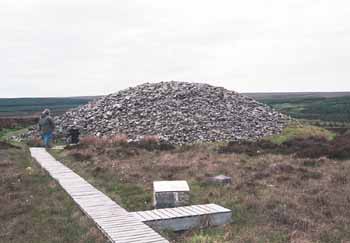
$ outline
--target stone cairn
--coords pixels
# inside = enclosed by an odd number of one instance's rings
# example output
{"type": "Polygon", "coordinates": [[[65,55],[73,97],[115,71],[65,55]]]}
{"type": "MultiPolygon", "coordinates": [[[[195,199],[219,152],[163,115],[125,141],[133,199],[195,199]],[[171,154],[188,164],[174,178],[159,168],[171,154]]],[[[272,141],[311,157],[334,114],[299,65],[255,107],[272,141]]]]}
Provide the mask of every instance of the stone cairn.
{"type": "Polygon", "coordinates": [[[105,136],[125,134],[132,140],[137,140],[144,136],[151,135],[158,135],[160,139],[173,144],[182,144],[200,142],[239,140],[243,139],[254,140],[269,135],[278,134],[286,125],[290,118],[253,99],[223,88],[201,83],[192,83],[172,81],[171,82],[147,83],[120,91],[95,100],[87,104],[71,110],[59,117],[54,117],[60,133],[64,133],[73,127],[81,130],[82,134],[105,136]]]}

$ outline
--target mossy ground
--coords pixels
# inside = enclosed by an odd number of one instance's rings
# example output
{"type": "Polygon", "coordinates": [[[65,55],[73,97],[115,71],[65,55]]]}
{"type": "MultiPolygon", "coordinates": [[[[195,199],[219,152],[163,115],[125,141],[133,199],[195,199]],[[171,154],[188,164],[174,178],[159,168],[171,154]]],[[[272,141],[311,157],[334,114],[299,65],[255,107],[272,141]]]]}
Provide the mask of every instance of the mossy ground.
{"type": "Polygon", "coordinates": [[[285,128],[281,134],[272,136],[265,138],[267,140],[272,142],[276,144],[281,144],[290,140],[298,138],[308,138],[313,137],[324,138],[328,140],[331,140],[335,138],[336,134],[324,128],[310,125],[306,125],[296,124],[295,123],[285,128]]]}

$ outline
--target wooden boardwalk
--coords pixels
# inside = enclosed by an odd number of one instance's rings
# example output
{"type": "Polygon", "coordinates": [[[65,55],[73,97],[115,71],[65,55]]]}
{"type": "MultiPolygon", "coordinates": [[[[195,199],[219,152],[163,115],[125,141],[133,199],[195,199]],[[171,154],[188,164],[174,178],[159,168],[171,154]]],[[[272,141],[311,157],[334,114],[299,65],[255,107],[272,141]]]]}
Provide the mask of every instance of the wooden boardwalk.
{"type": "Polygon", "coordinates": [[[72,198],[79,206],[84,213],[92,219],[105,235],[109,238],[111,242],[124,243],[164,243],[168,241],[132,214],[125,210],[104,194],[95,188],[81,177],[70,169],[54,159],[44,148],[30,148],[31,155],[53,178],[57,180],[62,187],[72,198]]]}
{"type": "Polygon", "coordinates": [[[167,230],[179,231],[192,229],[195,228],[202,228],[212,226],[217,226],[229,223],[231,222],[232,212],[231,210],[220,206],[216,204],[206,204],[202,205],[196,205],[172,208],[158,209],[151,210],[147,211],[142,211],[130,213],[137,217],[141,221],[157,229],[162,230],[166,229],[167,230]]]}

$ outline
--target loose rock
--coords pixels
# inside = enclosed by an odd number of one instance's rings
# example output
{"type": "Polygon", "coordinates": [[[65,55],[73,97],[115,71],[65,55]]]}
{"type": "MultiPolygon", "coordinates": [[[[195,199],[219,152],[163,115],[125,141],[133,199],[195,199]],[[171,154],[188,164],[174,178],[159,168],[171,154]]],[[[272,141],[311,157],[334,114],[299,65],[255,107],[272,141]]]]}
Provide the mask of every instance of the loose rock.
{"type": "Polygon", "coordinates": [[[289,117],[275,111],[267,105],[260,103],[253,99],[223,88],[201,83],[193,83],[170,81],[172,82],[147,83],[111,94],[67,112],[63,115],[55,118],[59,132],[63,133],[74,127],[79,128],[83,134],[102,136],[107,136],[119,134],[126,134],[132,141],[148,135],[156,135],[162,140],[174,144],[181,144],[203,142],[237,140],[254,140],[266,136],[280,133],[289,121],[289,117]]]}

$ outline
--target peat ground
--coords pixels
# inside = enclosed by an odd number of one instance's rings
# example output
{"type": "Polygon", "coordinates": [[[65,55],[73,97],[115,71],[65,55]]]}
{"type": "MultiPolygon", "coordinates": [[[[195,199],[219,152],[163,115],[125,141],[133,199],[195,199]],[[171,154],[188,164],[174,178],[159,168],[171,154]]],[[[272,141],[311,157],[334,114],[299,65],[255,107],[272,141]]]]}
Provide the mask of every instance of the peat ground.
{"type": "Polygon", "coordinates": [[[94,225],[91,220],[86,217],[69,197],[52,178],[51,178],[30,159],[30,155],[27,149],[10,145],[4,142],[0,142],[0,242],[37,242],[79,242],[83,243],[88,242],[106,242],[106,239],[94,225]]]}
{"type": "MultiPolygon", "coordinates": [[[[325,157],[328,155],[316,156],[299,155],[295,152],[283,151],[283,146],[276,150],[255,153],[251,154],[244,150],[222,152],[222,148],[227,148],[233,144],[207,144],[177,147],[160,146],[155,139],[143,144],[127,144],[123,138],[105,139],[89,137],[77,147],[71,147],[62,151],[51,151],[58,159],[130,211],[152,209],[152,181],[157,180],[188,180],[191,188],[191,200],[193,204],[216,203],[233,210],[233,223],[223,227],[187,232],[179,234],[164,232],[173,242],[333,242],[345,243],[350,241],[350,160],[345,157],[341,160],[325,157]],[[233,182],[230,186],[209,185],[207,178],[219,174],[224,174],[232,177],[233,182]]],[[[343,137],[339,144],[346,146],[349,142],[348,138],[343,137]]],[[[295,147],[300,142],[295,139],[295,147]]],[[[290,145],[294,140],[289,140],[290,145]]]]}

